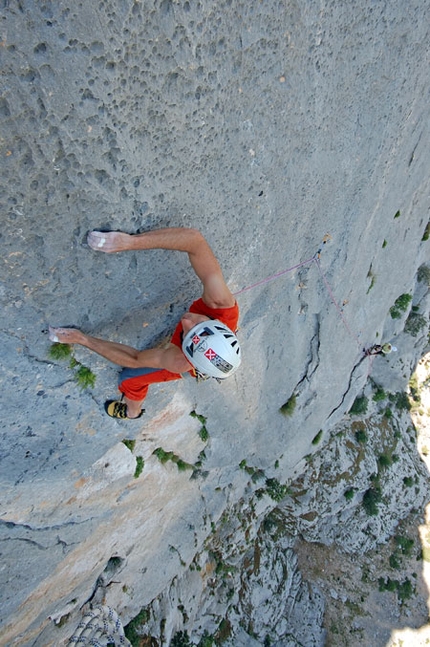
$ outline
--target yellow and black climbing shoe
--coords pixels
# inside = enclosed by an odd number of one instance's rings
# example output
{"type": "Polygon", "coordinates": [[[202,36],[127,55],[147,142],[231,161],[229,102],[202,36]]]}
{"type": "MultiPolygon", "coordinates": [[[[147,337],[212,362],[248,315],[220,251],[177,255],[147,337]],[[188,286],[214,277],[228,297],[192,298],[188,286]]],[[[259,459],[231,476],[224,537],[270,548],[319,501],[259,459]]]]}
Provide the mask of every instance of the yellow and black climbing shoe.
{"type": "Polygon", "coordinates": [[[127,407],[126,403],[112,400],[105,401],[104,407],[106,412],[109,416],[113,418],[120,419],[134,420],[140,418],[143,414],[145,410],[141,410],[140,414],[135,418],[129,418],[127,415],[127,407]]]}

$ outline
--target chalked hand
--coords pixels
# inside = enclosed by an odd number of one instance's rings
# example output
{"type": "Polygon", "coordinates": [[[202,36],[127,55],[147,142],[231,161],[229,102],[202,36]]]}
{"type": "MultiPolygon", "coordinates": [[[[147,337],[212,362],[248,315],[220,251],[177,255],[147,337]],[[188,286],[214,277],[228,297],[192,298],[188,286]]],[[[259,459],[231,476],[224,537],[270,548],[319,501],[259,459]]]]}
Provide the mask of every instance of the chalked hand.
{"type": "Polygon", "coordinates": [[[110,232],[90,231],[87,237],[88,244],[94,251],[101,251],[107,253],[111,253],[129,250],[129,239],[132,237],[128,234],[120,232],[110,232]]]}

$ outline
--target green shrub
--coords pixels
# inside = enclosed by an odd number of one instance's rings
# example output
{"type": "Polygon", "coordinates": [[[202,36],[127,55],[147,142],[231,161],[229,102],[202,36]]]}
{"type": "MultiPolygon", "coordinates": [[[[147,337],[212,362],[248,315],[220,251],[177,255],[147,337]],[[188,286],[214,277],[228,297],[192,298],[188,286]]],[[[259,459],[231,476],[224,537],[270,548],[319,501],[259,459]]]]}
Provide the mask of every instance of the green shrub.
{"type": "Polygon", "coordinates": [[[266,485],[266,489],[267,493],[274,501],[279,502],[288,494],[289,490],[288,485],[282,485],[277,479],[273,478],[268,478],[265,483],[266,485]]]}
{"type": "Polygon", "coordinates": [[[374,395],[373,396],[373,401],[378,402],[383,400],[386,399],[387,396],[385,392],[382,388],[378,387],[374,395]]]}
{"type": "MultiPolygon", "coordinates": [[[[421,265],[418,270],[417,275],[417,279],[419,282],[423,282],[430,286],[430,266],[425,265],[421,265]]],[[[429,226],[430,228],[430,224],[429,222],[429,226]]]]}
{"type": "Polygon", "coordinates": [[[214,645],[214,637],[205,630],[198,644],[198,647],[213,647],[214,645]]]}
{"type": "Polygon", "coordinates": [[[409,411],[411,410],[411,405],[408,396],[406,392],[397,392],[395,395],[395,403],[396,407],[400,410],[404,410],[409,411]]]}
{"type": "Polygon", "coordinates": [[[193,467],[192,465],[179,458],[176,460],[172,459],[176,464],[179,471],[185,471],[188,469],[192,469],[193,467]]]}
{"type": "Polygon", "coordinates": [[[82,389],[89,388],[93,388],[96,380],[96,376],[88,367],[81,365],[78,369],[75,374],[75,379],[78,385],[82,389]]]}
{"type": "Polygon", "coordinates": [[[294,411],[296,406],[297,396],[293,393],[288,400],[280,407],[280,411],[283,415],[287,416],[291,416],[292,415],[294,411]]]}
{"type": "Polygon", "coordinates": [[[154,450],[153,454],[159,459],[161,463],[165,464],[168,460],[172,460],[172,459],[174,455],[172,451],[166,452],[163,448],[159,447],[154,450]]]}
{"type": "Polygon", "coordinates": [[[50,347],[48,352],[48,356],[52,359],[57,360],[63,360],[69,358],[72,354],[72,346],[68,344],[58,343],[53,343],[50,347]]]}
{"type": "Polygon", "coordinates": [[[421,403],[421,399],[419,387],[418,378],[416,373],[414,373],[411,377],[409,381],[409,385],[410,393],[412,398],[416,404],[420,404],[421,403]]]}
{"type": "Polygon", "coordinates": [[[428,326],[428,322],[426,318],[422,315],[416,312],[411,312],[408,317],[405,323],[404,332],[411,335],[415,337],[424,329],[428,326]]]}
{"type": "Polygon", "coordinates": [[[149,621],[150,615],[148,609],[142,609],[137,616],[130,621],[124,628],[124,632],[127,639],[129,640],[133,647],[137,647],[140,643],[141,637],[138,632],[138,630],[141,626],[149,621]]]}
{"type": "Polygon", "coordinates": [[[406,556],[410,556],[412,549],[414,545],[414,540],[410,538],[401,536],[397,534],[394,539],[395,541],[396,547],[400,550],[402,554],[406,556]]]}
{"type": "Polygon", "coordinates": [[[390,314],[393,319],[400,318],[403,312],[406,312],[410,303],[412,299],[412,295],[408,294],[401,294],[396,300],[394,304],[390,309],[390,314]]]}
{"type": "Polygon", "coordinates": [[[189,637],[187,631],[179,631],[174,634],[174,635],[170,644],[171,647],[191,647],[191,645],[189,637]]]}
{"type": "Polygon", "coordinates": [[[193,411],[190,412],[190,416],[199,420],[199,421],[202,425],[199,431],[199,436],[203,442],[207,442],[209,438],[209,434],[206,427],[207,418],[193,410],[193,411]]]}
{"type": "Polygon", "coordinates": [[[378,579],[379,591],[384,591],[384,590],[392,592],[396,590],[398,586],[398,582],[396,580],[392,580],[388,577],[387,579],[381,577],[379,578],[378,579]]]}
{"type": "Polygon", "coordinates": [[[134,476],[134,478],[138,478],[142,472],[144,467],[144,460],[142,456],[137,456],[136,459],[136,466],[134,476]]]}
{"type": "Polygon", "coordinates": [[[378,464],[380,468],[384,469],[391,466],[392,462],[392,461],[389,455],[385,454],[381,454],[378,458],[378,464]]]}
{"type": "Polygon", "coordinates": [[[412,487],[414,483],[414,481],[412,477],[404,477],[403,480],[404,485],[408,487],[412,487]]]}
{"type": "Polygon", "coordinates": [[[379,487],[371,487],[364,493],[362,502],[364,508],[366,512],[369,516],[376,516],[378,513],[378,503],[382,500],[381,492],[379,487]]]}
{"type": "Polygon", "coordinates": [[[394,216],[394,219],[399,218],[401,214],[399,209],[394,216]]]}
{"type": "Polygon", "coordinates": [[[400,569],[401,565],[399,558],[399,556],[395,553],[394,553],[390,555],[389,560],[389,564],[391,568],[396,569],[400,569]]]}
{"type": "Polygon", "coordinates": [[[367,440],[368,438],[366,432],[362,429],[360,429],[355,432],[355,438],[357,442],[364,444],[367,440]]]}
{"type": "Polygon", "coordinates": [[[376,275],[374,275],[371,269],[370,269],[366,277],[370,279],[370,283],[368,288],[366,294],[369,294],[370,291],[374,286],[376,282],[376,275]]]}
{"type": "Polygon", "coordinates": [[[400,600],[404,601],[411,598],[414,591],[411,581],[407,578],[403,583],[399,583],[397,587],[397,593],[400,600]]]}
{"type": "Polygon", "coordinates": [[[349,501],[353,499],[355,490],[354,488],[350,488],[344,492],[344,496],[347,501],[349,501]]]}
{"type": "Polygon", "coordinates": [[[323,433],[323,432],[321,429],[313,439],[312,442],[313,445],[317,445],[320,441],[322,437],[323,433]]]}
{"type": "Polygon", "coordinates": [[[136,441],[131,439],[123,439],[122,442],[131,452],[133,452],[135,445],[136,441]]]}
{"type": "Polygon", "coordinates": [[[367,397],[363,395],[364,396],[357,396],[349,412],[349,414],[354,415],[361,415],[365,413],[366,413],[368,406],[368,399],[367,397]]]}
{"type": "Polygon", "coordinates": [[[51,359],[60,360],[69,359],[69,367],[73,369],[77,368],[74,375],[74,378],[78,385],[82,389],[89,388],[89,387],[93,388],[96,381],[96,375],[87,367],[78,362],[73,355],[73,350],[72,345],[60,343],[53,343],[48,351],[48,355],[51,359]]]}
{"type": "Polygon", "coordinates": [[[430,235],[430,221],[429,221],[426,226],[422,239],[422,241],[426,241],[429,239],[430,235]]]}

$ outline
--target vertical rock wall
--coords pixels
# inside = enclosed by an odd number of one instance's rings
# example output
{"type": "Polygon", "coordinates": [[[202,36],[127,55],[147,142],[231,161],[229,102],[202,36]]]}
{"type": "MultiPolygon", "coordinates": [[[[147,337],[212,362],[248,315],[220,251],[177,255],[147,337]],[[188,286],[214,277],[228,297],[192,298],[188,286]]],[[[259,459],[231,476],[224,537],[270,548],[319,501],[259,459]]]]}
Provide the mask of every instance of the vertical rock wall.
{"type": "MultiPolygon", "coordinates": [[[[43,629],[41,644],[56,644],[72,633],[71,626],[55,627],[52,619],[75,618],[81,605],[90,598],[102,573],[121,570],[108,592],[125,622],[156,597],[189,562],[225,509],[240,500],[249,480],[239,465],[243,459],[284,483],[299,470],[317,432],[338,423],[381,360],[363,361],[361,347],[395,338],[403,329],[408,312],[393,321],[388,312],[398,295],[415,292],[417,267],[429,260],[428,243],[421,242],[429,219],[428,9],[425,2],[360,2],[351,6],[330,2],[219,2],[130,0],[67,2],[12,0],[1,5],[0,181],[2,190],[2,345],[1,520],[3,573],[2,634],[5,644],[33,644],[43,629]],[[127,426],[105,418],[102,402],[115,394],[117,368],[81,349],[75,355],[97,375],[95,388],[81,393],[65,363],[48,360],[47,324],[74,325],[98,335],[144,348],[167,335],[200,288],[183,256],[156,251],[145,254],[97,255],[85,245],[86,231],[96,227],[135,232],[168,225],[199,227],[211,242],[234,292],[312,257],[321,249],[320,268],[313,262],[239,296],[244,361],[242,371],[227,385],[172,384],[151,389],[145,420],[127,426]],[[160,446],[194,465],[205,450],[204,464],[193,481],[170,462],[163,466],[152,452],[160,446]],[[209,442],[199,439],[199,423],[188,414],[195,409],[207,418],[209,442]],[[294,393],[297,405],[292,418],[279,415],[279,409],[294,393]],[[134,478],[137,454],[146,460],[142,476],[134,478]],[[132,453],[121,441],[125,438],[137,440],[132,453]]],[[[402,387],[425,344],[425,331],[391,359],[384,377],[402,387]]],[[[423,316],[428,317],[428,301],[419,293],[423,316]]]]}

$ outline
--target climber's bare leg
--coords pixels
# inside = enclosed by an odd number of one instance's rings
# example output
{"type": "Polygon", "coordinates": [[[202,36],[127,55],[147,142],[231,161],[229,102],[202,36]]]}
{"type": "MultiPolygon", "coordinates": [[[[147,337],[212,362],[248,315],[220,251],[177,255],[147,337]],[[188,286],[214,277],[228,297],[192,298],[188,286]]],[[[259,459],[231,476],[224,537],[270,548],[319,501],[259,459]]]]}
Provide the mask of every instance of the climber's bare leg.
{"type": "Polygon", "coordinates": [[[131,400],[125,396],[123,397],[123,401],[127,406],[127,417],[130,418],[137,418],[140,414],[142,408],[143,400],[139,401],[131,400]]]}

